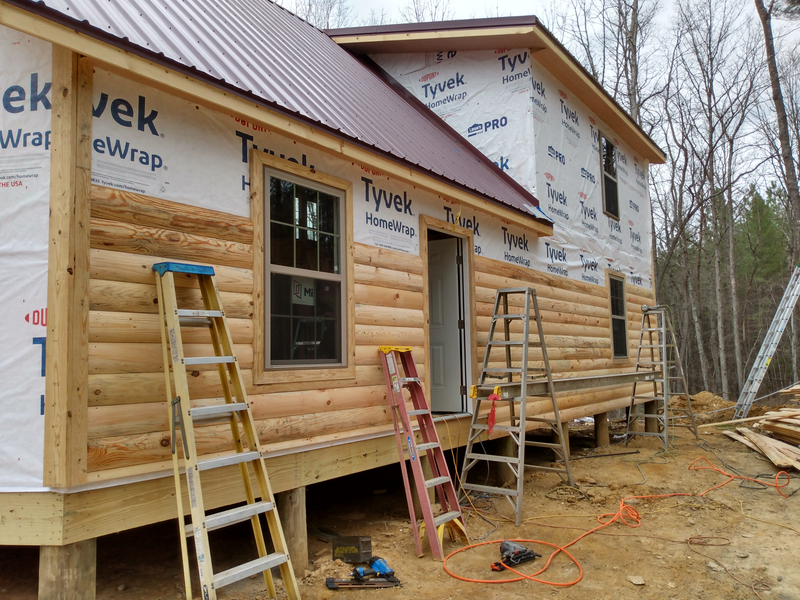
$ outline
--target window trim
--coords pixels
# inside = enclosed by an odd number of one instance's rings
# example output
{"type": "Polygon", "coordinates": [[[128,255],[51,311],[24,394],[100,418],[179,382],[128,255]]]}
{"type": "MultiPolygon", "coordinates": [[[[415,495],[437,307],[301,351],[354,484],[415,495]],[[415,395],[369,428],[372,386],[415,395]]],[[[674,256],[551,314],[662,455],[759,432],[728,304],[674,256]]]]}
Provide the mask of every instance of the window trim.
{"type": "Polygon", "coordinates": [[[613,176],[606,173],[603,158],[603,140],[605,139],[613,145],[615,153],[615,165],[617,161],[618,146],[613,139],[606,135],[602,131],[598,131],[598,139],[599,161],[601,180],[601,189],[603,205],[603,213],[607,216],[617,221],[620,220],[619,179],[618,174],[613,176]],[[605,179],[607,176],[615,182],[617,193],[617,214],[616,215],[607,209],[607,205],[605,179]]]}
{"type": "Polygon", "coordinates": [[[343,380],[355,381],[355,320],[352,216],[353,204],[353,183],[283,159],[278,158],[264,152],[252,149],[250,155],[251,215],[254,230],[253,247],[253,382],[259,385],[296,383],[335,380],[339,382],[343,380]],[[264,195],[266,188],[265,169],[287,175],[291,179],[301,178],[313,185],[329,187],[340,193],[344,205],[342,213],[344,218],[340,224],[340,235],[342,240],[340,264],[343,268],[342,335],[345,339],[341,365],[323,365],[311,364],[266,366],[266,344],[267,329],[266,314],[267,296],[266,268],[268,234],[265,230],[265,200],[264,195]]]}
{"type": "Polygon", "coordinates": [[[609,304],[609,323],[611,347],[613,360],[629,360],[630,356],[630,341],[628,337],[627,291],[627,285],[626,278],[617,272],[606,268],[606,288],[608,292],[609,304]],[[624,355],[616,355],[614,345],[614,333],[613,328],[615,320],[622,320],[625,326],[625,331],[626,339],[624,355]],[[623,315],[614,315],[613,310],[611,284],[611,279],[620,281],[622,285],[623,315]]]}

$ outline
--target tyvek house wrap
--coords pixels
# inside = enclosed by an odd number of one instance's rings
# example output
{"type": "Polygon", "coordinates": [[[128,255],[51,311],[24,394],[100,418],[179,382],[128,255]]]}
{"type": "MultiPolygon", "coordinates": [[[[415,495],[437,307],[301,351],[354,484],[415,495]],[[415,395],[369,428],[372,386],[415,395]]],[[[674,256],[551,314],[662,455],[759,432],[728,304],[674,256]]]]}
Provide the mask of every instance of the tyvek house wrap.
{"type": "Polygon", "coordinates": [[[0,305],[3,309],[0,327],[0,490],[36,488],[42,486],[45,354],[47,315],[48,216],[49,206],[52,48],[50,44],[0,25],[0,190],[0,305]]]}
{"type": "Polygon", "coordinates": [[[629,283],[651,289],[650,206],[647,184],[647,162],[634,154],[624,142],[536,60],[528,49],[499,49],[494,51],[446,51],[431,53],[372,55],[373,59],[403,86],[540,200],[543,212],[554,221],[554,235],[539,242],[536,258],[529,264],[530,268],[597,285],[606,285],[604,271],[607,267],[624,274],[629,283]],[[620,217],[617,221],[604,214],[598,135],[601,131],[616,144],[620,217]]]}

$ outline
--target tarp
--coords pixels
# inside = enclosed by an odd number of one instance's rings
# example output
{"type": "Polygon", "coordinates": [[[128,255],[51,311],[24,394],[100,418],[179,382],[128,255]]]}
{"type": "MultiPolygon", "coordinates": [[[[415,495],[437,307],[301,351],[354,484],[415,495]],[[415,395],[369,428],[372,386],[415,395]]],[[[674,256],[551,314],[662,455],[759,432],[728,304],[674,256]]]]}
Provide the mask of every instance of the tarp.
{"type": "Polygon", "coordinates": [[[0,491],[10,488],[40,488],[43,480],[43,428],[47,288],[49,187],[50,171],[50,100],[52,52],[51,45],[11,29],[0,26],[0,173],[0,304],[3,316],[0,332],[0,473],[0,491]]]}

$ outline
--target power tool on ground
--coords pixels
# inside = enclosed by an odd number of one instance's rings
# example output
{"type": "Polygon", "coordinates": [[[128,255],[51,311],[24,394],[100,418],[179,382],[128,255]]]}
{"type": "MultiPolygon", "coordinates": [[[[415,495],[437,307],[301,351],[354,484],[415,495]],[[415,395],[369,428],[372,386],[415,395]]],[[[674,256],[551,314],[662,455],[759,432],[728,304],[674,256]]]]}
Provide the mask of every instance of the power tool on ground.
{"type": "Polygon", "coordinates": [[[491,567],[493,571],[502,571],[509,567],[514,567],[520,564],[533,560],[537,557],[543,556],[515,542],[509,540],[505,540],[500,544],[501,561],[493,563],[491,567]]]}
{"type": "Polygon", "coordinates": [[[329,589],[352,588],[369,588],[392,587],[401,585],[394,572],[388,565],[385,560],[376,556],[372,556],[368,562],[368,567],[356,567],[352,573],[352,579],[342,579],[326,578],[326,585],[329,589]]]}

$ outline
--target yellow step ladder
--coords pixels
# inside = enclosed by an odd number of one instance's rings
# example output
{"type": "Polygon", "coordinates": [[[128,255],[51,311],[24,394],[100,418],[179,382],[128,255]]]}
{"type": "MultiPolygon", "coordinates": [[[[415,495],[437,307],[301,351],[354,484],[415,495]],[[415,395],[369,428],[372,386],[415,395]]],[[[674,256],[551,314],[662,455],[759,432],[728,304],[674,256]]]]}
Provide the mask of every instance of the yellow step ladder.
{"type": "Polygon", "coordinates": [[[170,415],[173,463],[186,593],[186,598],[192,598],[189,554],[186,538],[193,536],[203,600],[216,600],[219,588],[262,572],[269,597],[277,598],[270,568],[279,567],[289,600],[301,598],[287,550],[265,464],[227,322],[214,278],[214,268],[206,266],[166,262],[155,265],[165,376],[170,415]],[[207,532],[247,520],[251,521],[259,558],[221,572],[214,573],[207,532]],[[201,472],[238,464],[243,484],[245,505],[210,515],[206,514],[201,483],[201,472]],[[214,405],[193,405],[190,400],[187,372],[197,365],[217,365],[225,402],[214,405]],[[229,423],[232,437],[231,452],[198,455],[194,424],[225,423],[229,423]],[[181,327],[205,327],[209,329],[215,356],[201,357],[185,357],[181,331],[181,327]],[[182,309],[177,306],[175,277],[197,279],[204,309],[182,309]],[[191,508],[191,525],[185,525],[183,504],[184,478],[191,508]],[[259,518],[261,514],[265,515],[274,552],[269,554],[259,518]],[[254,472],[257,488],[251,486],[250,469],[254,472]]]}

